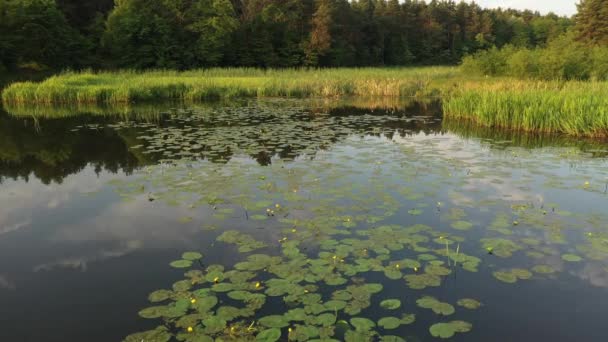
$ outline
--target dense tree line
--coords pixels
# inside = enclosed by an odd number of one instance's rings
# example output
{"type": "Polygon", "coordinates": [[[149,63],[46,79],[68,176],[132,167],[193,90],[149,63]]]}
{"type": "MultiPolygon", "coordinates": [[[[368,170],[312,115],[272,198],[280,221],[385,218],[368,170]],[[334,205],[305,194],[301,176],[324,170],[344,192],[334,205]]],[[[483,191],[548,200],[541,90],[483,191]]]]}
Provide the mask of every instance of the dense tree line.
{"type": "MultiPolygon", "coordinates": [[[[299,66],[367,66],[458,63],[463,56],[482,50],[509,45],[530,48],[543,46],[569,29],[573,20],[552,14],[542,15],[536,12],[505,9],[484,9],[475,3],[450,1],[386,0],[98,0],[0,0],[0,68],[35,67],[44,68],[121,67],[144,68],[188,68],[220,66],[290,67],[299,66]]],[[[600,38],[590,35],[588,27],[581,26],[580,35],[601,42],[600,38]]],[[[605,11],[605,0],[599,0],[602,7],[605,11]]]]}
{"type": "Polygon", "coordinates": [[[487,50],[480,51],[464,58],[463,67],[467,72],[497,76],[511,76],[520,78],[580,80],[608,80],[608,0],[583,0],[578,5],[578,12],[575,18],[575,25],[571,30],[550,40],[546,46],[536,47],[507,45],[499,49],[495,47],[487,50]]]}

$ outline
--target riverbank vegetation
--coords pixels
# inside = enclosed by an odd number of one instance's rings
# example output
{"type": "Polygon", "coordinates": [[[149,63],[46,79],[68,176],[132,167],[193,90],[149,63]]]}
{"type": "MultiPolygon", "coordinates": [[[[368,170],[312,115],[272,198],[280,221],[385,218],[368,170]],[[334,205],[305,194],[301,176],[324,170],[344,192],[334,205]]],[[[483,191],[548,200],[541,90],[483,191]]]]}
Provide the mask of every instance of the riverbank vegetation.
{"type": "MultiPolygon", "coordinates": [[[[205,0],[149,3],[135,0],[125,0],[95,17],[100,26],[96,29],[74,21],[61,6],[46,0],[10,1],[0,0],[0,14],[11,20],[1,21],[0,61],[8,69],[21,65],[51,66],[32,49],[24,55],[11,54],[19,40],[30,33],[17,30],[43,7],[45,15],[54,17],[53,25],[71,26],[73,30],[48,31],[56,39],[85,35],[89,49],[76,65],[47,49],[46,56],[64,66],[130,67],[116,71],[95,71],[91,68],[62,72],[39,83],[27,82],[11,84],[2,93],[3,105],[21,108],[31,105],[112,105],[161,100],[197,101],[251,97],[308,97],[331,98],[346,96],[442,97],[445,116],[475,122],[482,125],[537,132],[552,132],[590,136],[608,136],[608,102],[604,96],[608,88],[608,23],[602,19],[608,10],[608,0],[584,0],[579,5],[579,13],[572,18],[501,9],[482,9],[474,4],[439,1],[358,1],[316,0],[294,2],[205,0]],[[457,62],[462,59],[462,66],[422,67],[413,65],[457,62]],[[202,68],[188,71],[174,71],[194,67],[202,68]]],[[[67,46],[62,52],[74,57],[67,46]]]]}
{"type": "Polygon", "coordinates": [[[13,104],[42,103],[47,104],[80,103],[113,104],[157,100],[185,100],[189,101],[241,97],[325,97],[359,95],[364,96],[416,96],[439,95],[439,85],[460,76],[460,72],[454,67],[428,67],[422,68],[381,69],[377,68],[347,69],[318,69],[312,70],[298,69],[267,70],[242,68],[197,70],[183,72],[169,71],[149,71],[143,72],[131,71],[109,72],[69,72],[51,77],[41,83],[27,82],[13,84],[5,89],[2,94],[3,102],[13,104]]]}

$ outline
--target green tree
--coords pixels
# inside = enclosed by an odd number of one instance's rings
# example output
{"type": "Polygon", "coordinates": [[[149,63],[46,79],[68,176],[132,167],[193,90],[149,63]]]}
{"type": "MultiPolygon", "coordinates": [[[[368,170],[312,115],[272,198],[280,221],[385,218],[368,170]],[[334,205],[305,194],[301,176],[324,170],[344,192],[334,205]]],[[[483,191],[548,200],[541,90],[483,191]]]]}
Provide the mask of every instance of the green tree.
{"type": "Polygon", "coordinates": [[[608,0],[582,0],[578,5],[577,3],[578,11],[575,17],[576,22],[575,27],[578,39],[586,43],[593,45],[608,45],[608,0]]]}
{"type": "Polygon", "coordinates": [[[117,0],[116,6],[108,18],[103,39],[103,44],[109,56],[117,61],[117,65],[139,68],[159,67],[166,68],[187,68],[218,65],[224,56],[226,43],[238,24],[231,3],[227,0],[117,0]]]}
{"type": "Polygon", "coordinates": [[[69,26],[65,18],[53,0],[0,0],[0,63],[8,68],[20,67],[45,68],[81,67],[84,57],[89,53],[86,42],[78,32],[69,26]]]}

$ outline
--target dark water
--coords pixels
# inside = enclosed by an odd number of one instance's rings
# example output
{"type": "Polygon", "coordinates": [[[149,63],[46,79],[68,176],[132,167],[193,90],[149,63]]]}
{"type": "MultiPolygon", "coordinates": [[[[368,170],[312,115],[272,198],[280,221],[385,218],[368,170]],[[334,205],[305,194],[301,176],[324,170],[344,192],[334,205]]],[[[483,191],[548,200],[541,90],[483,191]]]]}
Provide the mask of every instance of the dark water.
{"type": "MultiPolygon", "coordinates": [[[[604,316],[608,311],[608,146],[607,142],[476,129],[462,123],[442,122],[439,103],[394,103],[275,100],[263,100],[213,105],[156,105],[118,110],[110,108],[59,108],[46,111],[57,118],[43,118],[44,110],[14,108],[0,116],[0,341],[120,341],[128,335],[164,324],[162,319],[140,319],[138,311],[153,305],[147,301],[148,294],[183,279],[185,270],[168,265],[186,251],[198,251],[205,256],[191,267],[204,272],[207,265],[222,264],[227,272],[252,253],[283,257],[280,265],[292,262],[294,283],[316,285],[324,303],[337,290],[359,283],[382,283],[382,291],[371,295],[370,305],[352,316],[338,309],[339,321],[361,316],[377,322],[380,317],[416,314],[416,322],[393,329],[375,328],[374,341],[385,335],[400,336],[412,341],[438,340],[428,332],[432,324],[460,320],[473,324],[469,332],[455,334],[451,341],[607,341],[604,316]],[[441,283],[418,290],[410,287],[402,276],[431,273],[421,254],[433,255],[450,274],[439,276],[441,283]],[[313,274],[305,263],[322,258],[346,284],[327,285],[325,280],[297,279],[297,274],[313,274]],[[245,233],[266,246],[249,253],[239,253],[236,245],[216,240],[226,230],[245,233]],[[443,317],[417,305],[416,300],[429,295],[456,308],[454,313],[443,317]],[[529,274],[513,283],[502,282],[492,274],[514,268],[527,270],[529,274]],[[379,261],[382,268],[349,273],[347,268],[371,258],[379,261]],[[392,312],[378,306],[385,298],[400,298],[402,307],[392,312]],[[483,305],[472,311],[456,304],[461,298],[473,298],[483,305]],[[409,266],[394,265],[405,258],[420,261],[418,273],[409,266]],[[398,267],[401,276],[391,279],[384,273],[398,267]],[[464,261],[477,259],[474,267],[463,267],[464,261]],[[541,272],[537,265],[548,267],[552,274],[541,272]]],[[[286,307],[280,297],[269,296],[255,315],[228,320],[228,328],[238,322],[264,330],[257,320],[268,315],[281,315],[293,307],[286,307]]],[[[168,319],[169,334],[194,341],[205,325],[196,320],[192,334],[168,319]]],[[[256,270],[253,280],[264,284],[276,274],[256,270]]],[[[239,306],[239,302],[217,293],[222,305],[239,306]]],[[[213,286],[213,281],[193,286],[189,291],[213,286]]],[[[230,340],[229,333],[207,334],[230,340]]],[[[263,293],[272,286],[248,290],[263,293]]],[[[235,333],[231,340],[247,339],[235,333]]]]}

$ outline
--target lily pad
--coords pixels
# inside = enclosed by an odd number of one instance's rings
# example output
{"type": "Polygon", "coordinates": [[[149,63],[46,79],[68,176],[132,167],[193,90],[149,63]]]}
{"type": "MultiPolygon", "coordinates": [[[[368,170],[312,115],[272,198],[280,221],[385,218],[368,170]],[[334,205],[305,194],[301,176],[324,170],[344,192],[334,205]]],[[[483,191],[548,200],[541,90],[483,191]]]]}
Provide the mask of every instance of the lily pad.
{"type": "Polygon", "coordinates": [[[432,336],[446,339],[452,337],[456,333],[464,333],[470,331],[472,328],[472,324],[464,321],[452,321],[447,323],[438,323],[431,326],[429,330],[432,336]]]}
{"type": "Polygon", "coordinates": [[[579,256],[574,254],[563,254],[562,257],[563,260],[569,262],[579,262],[583,260],[582,257],[579,256]]]}
{"type": "Polygon", "coordinates": [[[464,298],[459,300],[458,299],[457,304],[460,306],[464,307],[464,308],[473,310],[479,308],[481,305],[482,304],[478,301],[474,299],[468,298],[464,298]]]}
{"type": "Polygon", "coordinates": [[[362,331],[366,331],[370,330],[376,326],[376,324],[371,320],[366,318],[362,318],[356,317],[358,318],[352,318],[350,321],[351,325],[357,330],[362,331]]]}
{"type": "Polygon", "coordinates": [[[386,299],[388,300],[383,300],[380,304],[381,307],[388,310],[393,310],[398,309],[401,305],[401,301],[397,299],[386,299]]]}
{"type": "Polygon", "coordinates": [[[261,318],[258,322],[262,325],[269,328],[281,328],[285,327],[289,325],[289,322],[284,316],[280,315],[272,315],[261,318]]]}
{"type": "Polygon", "coordinates": [[[156,328],[157,329],[137,333],[130,335],[125,338],[124,342],[139,342],[143,341],[156,342],[166,342],[170,340],[172,336],[165,326],[160,326],[156,328]]]}
{"type": "Polygon", "coordinates": [[[385,329],[394,329],[400,326],[402,322],[399,318],[393,317],[382,317],[378,322],[378,326],[379,326],[385,329]]]}
{"type": "Polygon", "coordinates": [[[264,330],[259,333],[256,337],[256,341],[265,342],[274,342],[279,340],[281,336],[281,330],[277,328],[272,328],[270,329],[264,330]]]}
{"type": "Polygon", "coordinates": [[[446,315],[450,315],[455,312],[455,308],[451,304],[438,301],[435,297],[426,296],[417,300],[416,302],[419,307],[433,310],[437,314],[446,315]]]}
{"type": "Polygon", "coordinates": [[[186,252],[182,254],[182,259],[192,261],[200,259],[204,256],[201,253],[197,252],[186,252]]]}
{"type": "Polygon", "coordinates": [[[175,268],[187,268],[192,266],[193,262],[190,260],[185,260],[181,259],[183,260],[177,260],[170,263],[170,267],[171,266],[175,268]]]}

